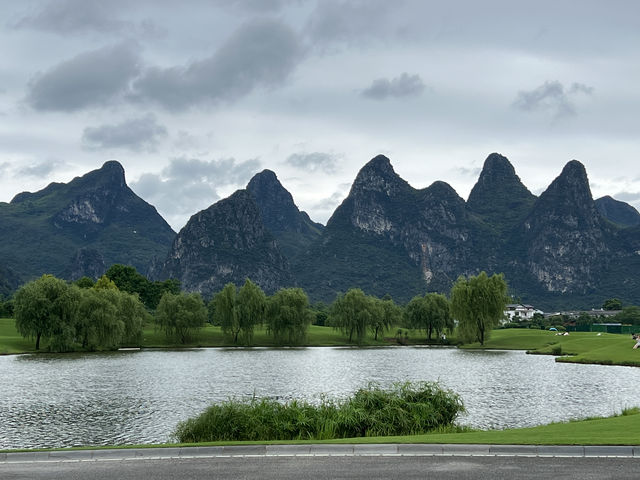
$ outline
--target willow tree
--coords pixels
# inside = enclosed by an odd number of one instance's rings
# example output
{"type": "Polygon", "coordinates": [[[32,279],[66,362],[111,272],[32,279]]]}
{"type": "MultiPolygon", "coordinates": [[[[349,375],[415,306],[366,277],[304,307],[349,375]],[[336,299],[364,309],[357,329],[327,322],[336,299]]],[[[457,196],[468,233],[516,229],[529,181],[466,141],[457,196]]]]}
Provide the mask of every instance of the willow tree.
{"type": "Polygon", "coordinates": [[[214,324],[220,325],[224,335],[231,338],[234,344],[237,343],[240,326],[238,319],[237,298],[237,290],[235,284],[231,283],[227,283],[223,289],[215,295],[211,301],[212,306],[210,308],[213,312],[213,320],[214,324]]]}
{"type": "Polygon", "coordinates": [[[170,292],[165,292],[161,298],[156,311],[156,321],[169,338],[172,336],[180,340],[181,343],[186,343],[196,331],[203,327],[207,319],[207,310],[200,294],[196,293],[186,294],[187,293],[174,294],[170,292]]]}
{"type": "Polygon", "coordinates": [[[405,312],[405,321],[408,327],[424,331],[427,333],[427,339],[430,341],[434,332],[439,335],[446,329],[453,329],[453,323],[450,312],[450,303],[444,295],[435,293],[429,293],[424,296],[416,296],[408,303],[405,312]]]}
{"type": "Polygon", "coordinates": [[[267,303],[267,311],[266,316],[268,333],[273,336],[274,340],[277,345],[300,345],[305,339],[308,328],[313,319],[313,315],[310,310],[308,298],[305,292],[300,288],[283,288],[270,297],[267,303]]]}
{"type": "Polygon", "coordinates": [[[402,310],[393,300],[388,294],[381,299],[374,297],[370,297],[374,303],[374,308],[373,313],[369,327],[374,335],[374,340],[378,340],[378,336],[395,325],[399,324],[402,317],[402,310]]]}
{"type": "Polygon", "coordinates": [[[247,345],[251,344],[255,327],[261,324],[265,315],[266,303],[266,296],[259,286],[247,278],[244,284],[238,291],[237,297],[238,319],[241,339],[247,345]]]}
{"type": "Polygon", "coordinates": [[[458,322],[458,332],[461,339],[465,342],[478,341],[482,346],[489,337],[491,330],[499,324],[508,300],[507,295],[507,285],[502,274],[495,274],[490,277],[483,271],[479,275],[466,278],[461,275],[451,289],[451,308],[453,316],[458,322]]]}
{"type": "Polygon", "coordinates": [[[329,320],[333,327],[341,331],[349,337],[349,342],[353,342],[355,334],[355,340],[357,344],[362,345],[367,329],[377,322],[378,316],[383,314],[383,310],[381,306],[375,302],[373,298],[368,296],[360,289],[355,288],[349,290],[344,294],[339,294],[331,306],[329,320]]]}
{"type": "Polygon", "coordinates": [[[66,282],[51,275],[44,275],[39,278],[26,284],[17,291],[14,297],[14,313],[18,332],[24,337],[35,338],[35,350],[39,349],[42,338],[54,339],[60,344],[61,350],[65,350],[73,341],[73,325],[78,305],[78,299],[73,289],[66,282]]]}

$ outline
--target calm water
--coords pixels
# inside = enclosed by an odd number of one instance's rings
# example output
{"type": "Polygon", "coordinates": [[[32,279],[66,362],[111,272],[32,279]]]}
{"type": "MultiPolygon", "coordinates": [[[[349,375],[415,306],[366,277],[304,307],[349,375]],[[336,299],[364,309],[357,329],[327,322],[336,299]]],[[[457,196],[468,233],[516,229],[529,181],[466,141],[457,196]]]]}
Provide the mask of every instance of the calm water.
{"type": "Polygon", "coordinates": [[[286,399],[300,398],[315,402],[323,394],[343,398],[372,380],[384,385],[403,380],[422,380],[437,381],[460,394],[468,410],[458,423],[484,428],[500,428],[529,426],[574,418],[612,414],[624,408],[639,405],[640,368],[565,364],[555,363],[553,357],[527,355],[523,352],[481,351],[418,347],[366,349],[332,348],[278,349],[198,349],[186,351],[147,351],[68,355],[25,355],[0,357],[0,449],[115,444],[154,443],[167,441],[178,422],[198,413],[211,403],[232,397],[265,396],[286,399]]]}

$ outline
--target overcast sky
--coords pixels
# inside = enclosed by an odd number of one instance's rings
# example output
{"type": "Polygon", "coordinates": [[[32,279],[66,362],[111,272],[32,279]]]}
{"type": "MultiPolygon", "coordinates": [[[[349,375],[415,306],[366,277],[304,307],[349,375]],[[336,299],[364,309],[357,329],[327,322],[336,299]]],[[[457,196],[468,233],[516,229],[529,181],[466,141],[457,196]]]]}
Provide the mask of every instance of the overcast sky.
{"type": "Polygon", "coordinates": [[[299,207],[323,224],[346,195],[358,170],[377,153],[387,154],[398,173],[417,189],[439,180],[447,181],[466,199],[488,154],[496,151],[508,157],[526,186],[539,195],[572,158],[585,164],[595,197],[610,195],[640,208],[640,1],[490,1],[366,0],[362,1],[312,0],[20,0],[0,0],[0,201],[10,201],[19,191],[37,191],[53,181],[68,181],[115,158],[125,167],[128,184],[179,230],[193,214],[245,185],[252,175],[266,168],[274,170],[299,207]]]}

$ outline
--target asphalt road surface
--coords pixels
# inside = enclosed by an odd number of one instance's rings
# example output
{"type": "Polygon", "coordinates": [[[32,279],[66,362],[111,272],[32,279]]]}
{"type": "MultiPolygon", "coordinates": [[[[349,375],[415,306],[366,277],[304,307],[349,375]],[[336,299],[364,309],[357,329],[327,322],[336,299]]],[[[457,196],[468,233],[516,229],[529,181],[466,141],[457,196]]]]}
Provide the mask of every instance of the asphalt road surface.
{"type": "Polygon", "coordinates": [[[118,479],[126,480],[289,479],[403,479],[492,479],[611,479],[619,480],[640,478],[640,447],[549,447],[433,446],[411,445],[349,446],[323,446],[225,447],[214,447],[195,449],[162,449],[49,452],[14,454],[0,454],[0,479],[5,480],[81,480],[95,480],[118,479]]]}

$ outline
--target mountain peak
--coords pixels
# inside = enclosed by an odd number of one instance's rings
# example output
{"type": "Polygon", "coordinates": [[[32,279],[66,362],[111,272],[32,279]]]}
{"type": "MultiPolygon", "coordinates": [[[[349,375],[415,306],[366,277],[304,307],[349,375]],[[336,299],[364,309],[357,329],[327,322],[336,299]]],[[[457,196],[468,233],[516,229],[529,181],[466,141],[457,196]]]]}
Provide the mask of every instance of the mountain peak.
{"type": "Polygon", "coordinates": [[[247,190],[255,196],[259,200],[263,200],[264,195],[276,195],[289,202],[293,203],[293,199],[291,195],[282,185],[274,172],[268,169],[266,169],[253,176],[247,185],[247,190]]]}
{"type": "Polygon", "coordinates": [[[564,198],[569,202],[574,202],[576,207],[593,207],[593,202],[586,170],[583,164],[576,160],[570,160],[564,167],[561,173],[551,184],[541,196],[548,196],[564,198]]]}
{"type": "Polygon", "coordinates": [[[290,192],[284,188],[273,171],[266,169],[251,178],[246,188],[253,197],[260,211],[265,226],[277,239],[284,253],[290,258],[294,257],[307,247],[316,238],[321,234],[322,226],[311,221],[306,213],[300,211],[296,205],[290,192]]]}
{"type": "Polygon", "coordinates": [[[468,198],[467,205],[469,210],[477,214],[487,221],[497,225],[500,230],[510,229],[526,216],[535,199],[534,195],[527,189],[516,174],[514,167],[507,158],[497,153],[492,153],[486,159],[481,173],[468,198]]]}
{"type": "Polygon", "coordinates": [[[106,182],[115,185],[119,187],[126,187],[125,172],[124,168],[117,160],[111,160],[104,163],[101,168],[90,173],[94,173],[103,177],[106,182]]]}
{"type": "Polygon", "coordinates": [[[401,190],[407,188],[411,188],[408,183],[399,176],[393,168],[389,159],[383,155],[377,155],[360,169],[352,186],[351,192],[368,191],[384,192],[388,196],[393,196],[401,190]]]}
{"type": "Polygon", "coordinates": [[[561,173],[561,176],[570,176],[578,178],[582,180],[587,180],[587,174],[586,169],[582,163],[575,159],[568,162],[564,167],[561,173]]]}
{"type": "Polygon", "coordinates": [[[389,169],[393,171],[389,158],[384,155],[380,154],[369,161],[363,168],[373,168],[381,170],[389,170],[389,169]]]}
{"type": "Polygon", "coordinates": [[[498,153],[495,152],[490,154],[487,158],[484,163],[483,169],[483,173],[496,175],[496,174],[500,173],[504,174],[515,175],[515,170],[508,158],[498,153]]]}
{"type": "Polygon", "coordinates": [[[292,281],[287,260],[281,253],[273,236],[265,226],[259,208],[253,195],[248,190],[238,190],[230,196],[193,215],[175,239],[160,272],[160,278],[176,277],[187,291],[197,291],[205,295],[210,295],[221,289],[226,283],[232,282],[240,286],[248,277],[269,293],[282,286],[292,285],[292,281]]]}

